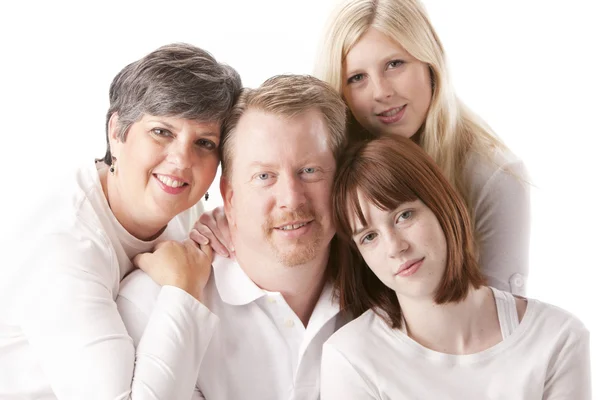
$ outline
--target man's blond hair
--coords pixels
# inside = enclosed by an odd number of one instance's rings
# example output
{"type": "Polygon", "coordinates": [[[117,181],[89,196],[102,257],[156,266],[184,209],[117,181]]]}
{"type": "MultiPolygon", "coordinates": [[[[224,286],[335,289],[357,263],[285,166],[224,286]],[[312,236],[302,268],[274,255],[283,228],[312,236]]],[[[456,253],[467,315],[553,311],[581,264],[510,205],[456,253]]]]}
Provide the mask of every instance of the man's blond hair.
{"type": "Polygon", "coordinates": [[[266,80],[258,89],[244,89],[223,125],[220,149],[221,149],[222,176],[230,178],[233,153],[233,137],[240,119],[245,112],[252,109],[292,118],[311,110],[318,110],[323,118],[329,135],[328,144],[337,162],[346,146],[346,105],[339,93],[328,84],[314,77],[307,75],[278,75],[266,80]]]}

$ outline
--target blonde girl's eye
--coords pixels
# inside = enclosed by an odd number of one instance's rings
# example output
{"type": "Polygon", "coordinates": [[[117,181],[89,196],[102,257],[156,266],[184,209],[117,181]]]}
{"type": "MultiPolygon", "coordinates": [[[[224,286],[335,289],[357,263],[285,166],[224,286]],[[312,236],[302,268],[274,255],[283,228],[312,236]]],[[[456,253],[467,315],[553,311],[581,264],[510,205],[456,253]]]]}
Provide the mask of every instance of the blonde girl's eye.
{"type": "Polygon", "coordinates": [[[358,74],[356,74],[347,79],[347,82],[348,84],[357,83],[363,80],[364,78],[364,74],[360,73],[358,74]]]}

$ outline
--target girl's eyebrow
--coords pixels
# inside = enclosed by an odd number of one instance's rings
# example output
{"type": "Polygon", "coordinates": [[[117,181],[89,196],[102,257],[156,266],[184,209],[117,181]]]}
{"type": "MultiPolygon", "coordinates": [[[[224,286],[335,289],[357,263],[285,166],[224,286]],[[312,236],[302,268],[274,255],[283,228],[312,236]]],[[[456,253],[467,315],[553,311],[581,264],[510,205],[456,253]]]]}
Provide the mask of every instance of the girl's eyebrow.
{"type": "Polygon", "coordinates": [[[367,226],[364,226],[357,230],[353,230],[352,234],[352,238],[353,237],[357,236],[369,228],[368,224],[367,226]]]}

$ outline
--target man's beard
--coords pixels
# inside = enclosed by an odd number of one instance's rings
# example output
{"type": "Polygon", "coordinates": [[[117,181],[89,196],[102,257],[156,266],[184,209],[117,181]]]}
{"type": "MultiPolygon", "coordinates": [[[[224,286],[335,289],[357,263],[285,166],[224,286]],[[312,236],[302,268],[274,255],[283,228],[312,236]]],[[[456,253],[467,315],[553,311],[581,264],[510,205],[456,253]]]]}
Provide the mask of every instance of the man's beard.
{"type": "Polygon", "coordinates": [[[293,267],[307,263],[315,259],[317,255],[317,251],[324,235],[322,223],[322,218],[315,215],[314,210],[303,207],[296,210],[279,215],[275,217],[270,216],[263,226],[263,231],[266,238],[273,249],[279,262],[288,267],[293,267]],[[311,233],[296,239],[288,239],[286,244],[282,245],[280,240],[274,240],[275,227],[287,225],[295,221],[310,221],[311,233]]]}

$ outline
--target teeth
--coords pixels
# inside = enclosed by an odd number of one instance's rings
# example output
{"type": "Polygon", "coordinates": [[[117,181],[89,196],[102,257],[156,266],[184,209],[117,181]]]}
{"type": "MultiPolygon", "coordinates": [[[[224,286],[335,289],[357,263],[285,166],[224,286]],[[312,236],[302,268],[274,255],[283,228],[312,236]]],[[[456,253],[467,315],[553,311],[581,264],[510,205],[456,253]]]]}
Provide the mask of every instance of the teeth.
{"type": "Polygon", "coordinates": [[[167,186],[174,188],[182,187],[185,183],[181,181],[174,180],[169,177],[160,175],[156,175],[159,180],[167,186]]]}
{"type": "Polygon", "coordinates": [[[404,106],[396,108],[395,108],[386,112],[380,113],[379,115],[383,116],[388,117],[392,116],[396,114],[400,111],[401,111],[404,106]]]}
{"type": "Polygon", "coordinates": [[[278,229],[285,230],[292,230],[297,229],[306,225],[306,223],[303,223],[299,224],[295,224],[283,226],[278,229]]]}

